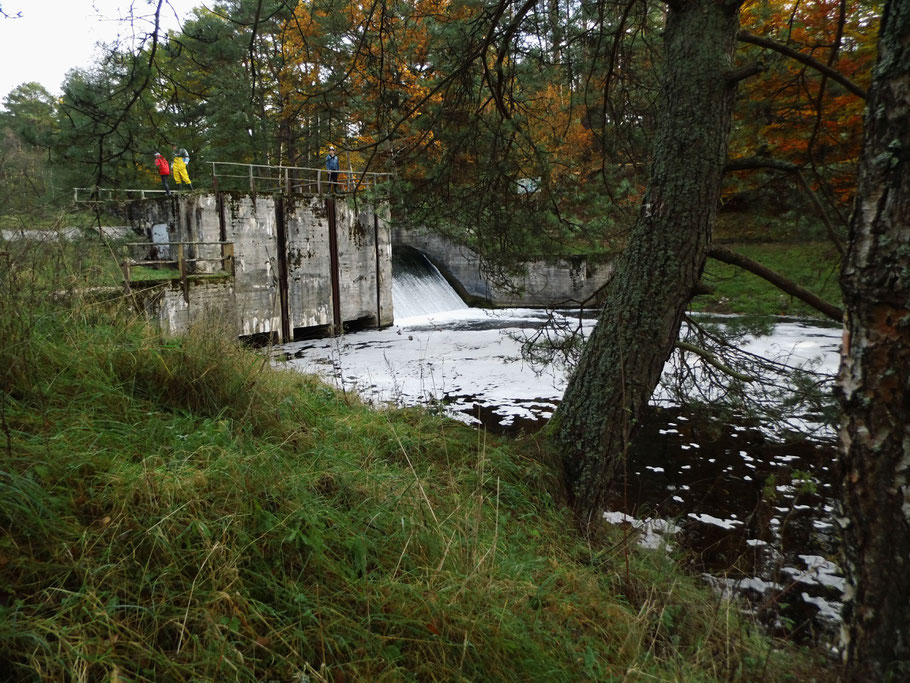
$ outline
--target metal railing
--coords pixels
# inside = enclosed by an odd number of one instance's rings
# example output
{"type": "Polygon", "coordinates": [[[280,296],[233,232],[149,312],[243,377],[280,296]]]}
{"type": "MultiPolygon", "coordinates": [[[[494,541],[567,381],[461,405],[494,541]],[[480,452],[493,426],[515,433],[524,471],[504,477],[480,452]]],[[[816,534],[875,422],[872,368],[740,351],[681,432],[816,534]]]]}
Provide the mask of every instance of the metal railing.
{"type": "Polygon", "coordinates": [[[212,180],[215,190],[232,190],[248,192],[252,194],[282,192],[288,194],[297,193],[318,195],[335,192],[353,193],[377,188],[391,180],[393,173],[358,172],[351,169],[335,171],[319,168],[288,166],[278,166],[229,162],[212,162],[212,180]],[[332,183],[331,174],[337,175],[336,181],[332,183]]]}
{"type": "MultiPolygon", "coordinates": [[[[77,187],[73,189],[74,195],[74,202],[79,203],[94,203],[118,201],[127,201],[133,199],[144,199],[159,196],[165,194],[165,190],[161,189],[127,189],[111,188],[89,187],[77,187]]],[[[171,194],[180,194],[175,190],[171,190],[171,194]]]]}
{"type": "MultiPolygon", "coordinates": [[[[238,191],[252,193],[294,193],[322,195],[328,193],[354,193],[378,188],[393,179],[393,173],[360,172],[349,169],[335,172],[322,168],[225,162],[211,162],[213,190],[238,191]],[[336,181],[332,183],[331,176],[336,173],[336,181]]],[[[124,188],[78,187],[74,190],[74,203],[98,203],[158,197],[166,193],[163,188],[145,189],[124,188]]],[[[170,195],[181,194],[179,186],[170,191],[170,195]]]]}
{"type": "Polygon", "coordinates": [[[165,279],[180,279],[184,295],[188,303],[188,289],[187,276],[194,274],[214,274],[221,273],[235,275],[234,242],[214,241],[209,242],[195,241],[193,242],[133,242],[123,245],[123,257],[120,263],[124,281],[127,285],[142,278],[133,279],[133,269],[137,267],[166,268],[175,270],[174,277],[165,279]],[[199,269],[198,264],[217,263],[217,269],[211,270],[199,269]],[[199,255],[206,247],[219,248],[206,250],[216,254],[209,256],[199,255]],[[133,254],[141,250],[143,255],[134,259],[133,254]],[[170,254],[172,246],[174,253],[170,254]]]}

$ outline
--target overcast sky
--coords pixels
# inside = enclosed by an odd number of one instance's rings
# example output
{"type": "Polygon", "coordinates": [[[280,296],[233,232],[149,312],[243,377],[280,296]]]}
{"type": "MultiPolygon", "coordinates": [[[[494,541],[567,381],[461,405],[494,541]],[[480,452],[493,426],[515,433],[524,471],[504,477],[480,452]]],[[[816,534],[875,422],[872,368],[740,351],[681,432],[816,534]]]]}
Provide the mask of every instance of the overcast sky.
{"type": "MultiPolygon", "coordinates": [[[[159,0],[33,0],[0,0],[3,12],[11,16],[21,12],[22,18],[0,18],[0,102],[15,86],[35,80],[55,95],[59,95],[66,74],[71,68],[91,66],[99,41],[107,42],[131,36],[133,31],[128,19],[132,11],[136,32],[147,32],[159,0]]],[[[204,0],[162,0],[161,22],[168,28],[178,28],[178,22],[187,16],[192,7],[204,4],[204,0]]]]}

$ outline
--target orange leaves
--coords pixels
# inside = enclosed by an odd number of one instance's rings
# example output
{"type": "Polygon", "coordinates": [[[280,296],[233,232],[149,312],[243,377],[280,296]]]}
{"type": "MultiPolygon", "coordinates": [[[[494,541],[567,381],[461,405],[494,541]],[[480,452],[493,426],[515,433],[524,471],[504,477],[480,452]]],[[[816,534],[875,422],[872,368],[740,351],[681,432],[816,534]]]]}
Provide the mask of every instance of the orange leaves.
{"type": "MultiPolygon", "coordinates": [[[[733,157],[760,155],[803,166],[810,163],[824,170],[835,196],[848,200],[854,181],[854,166],[861,146],[864,100],[815,69],[772,50],[744,44],[738,56],[739,63],[762,62],[765,68],[761,74],[742,83],[734,133],[731,138],[730,153],[733,157]]],[[[878,1],[848,0],[842,17],[840,0],[749,0],[743,5],[741,25],[743,29],[753,34],[771,39],[831,67],[864,89],[868,84],[876,52],[875,37],[880,5],[878,1]]]]}

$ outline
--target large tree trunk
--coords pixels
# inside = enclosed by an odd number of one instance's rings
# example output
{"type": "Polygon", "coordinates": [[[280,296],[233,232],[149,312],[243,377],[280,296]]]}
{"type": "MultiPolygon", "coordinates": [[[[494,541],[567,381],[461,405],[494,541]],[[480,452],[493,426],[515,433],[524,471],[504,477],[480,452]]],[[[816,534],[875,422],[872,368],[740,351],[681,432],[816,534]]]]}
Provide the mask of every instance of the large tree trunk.
{"type": "Polygon", "coordinates": [[[631,433],[656,386],[665,363],[673,349],[685,309],[703,269],[716,212],[725,162],[735,84],[729,82],[738,23],[738,1],[691,0],[670,4],[665,35],[665,75],[649,185],[627,249],[619,261],[601,314],[552,423],[553,436],[562,450],[569,494],[583,524],[588,524],[600,514],[605,492],[622,460],[631,433]]]}
{"type": "Polygon", "coordinates": [[[844,649],[847,677],[851,681],[905,681],[910,679],[910,80],[910,2],[890,0],[885,5],[879,37],[879,59],[869,96],[857,198],[850,226],[850,244],[841,278],[847,311],[846,330],[838,390],[842,406],[840,473],[842,486],[844,566],[852,591],[845,608],[844,649]]]}

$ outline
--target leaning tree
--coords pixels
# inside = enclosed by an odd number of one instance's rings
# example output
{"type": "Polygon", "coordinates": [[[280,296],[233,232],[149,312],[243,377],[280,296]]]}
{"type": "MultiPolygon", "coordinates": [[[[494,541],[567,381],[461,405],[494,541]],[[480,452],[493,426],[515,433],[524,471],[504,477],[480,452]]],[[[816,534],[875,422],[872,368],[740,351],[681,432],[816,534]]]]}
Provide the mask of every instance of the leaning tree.
{"type": "Polygon", "coordinates": [[[735,89],[742,74],[733,67],[740,4],[739,0],[684,0],[670,2],[665,31],[665,71],[648,187],[624,251],[618,263],[602,311],[550,426],[554,439],[561,448],[569,495],[584,527],[591,523],[601,510],[606,492],[624,454],[630,435],[645,408],[677,339],[683,316],[701,278],[721,191],[735,89]]]}

